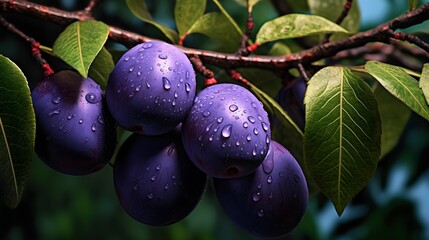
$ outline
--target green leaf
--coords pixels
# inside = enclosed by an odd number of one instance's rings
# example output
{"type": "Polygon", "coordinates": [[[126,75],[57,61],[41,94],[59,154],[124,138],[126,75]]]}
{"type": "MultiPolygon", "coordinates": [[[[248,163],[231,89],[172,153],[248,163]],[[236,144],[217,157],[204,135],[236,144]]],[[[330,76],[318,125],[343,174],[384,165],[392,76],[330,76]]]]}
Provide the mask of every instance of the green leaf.
{"type": "Polygon", "coordinates": [[[339,67],[328,67],[321,70],[310,79],[305,98],[306,110],[306,120],[304,142],[304,153],[306,165],[312,177],[320,189],[333,203],[338,214],[341,215],[348,202],[359,192],[364,188],[374,173],[380,154],[380,145],[381,131],[380,118],[375,97],[369,86],[361,79],[352,74],[350,70],[339,67]]]}
{"type": "Polygon", "coordinates": [[[410,11],[415,10],[418,5],[420,1],[418,0],[408,0],[408,6],[410,11]]]}
{"type": "Polygon", "coordinates": [[[429,64],[424,64],[422,71],[422,73],[419,82],[419,86],[421,89],[425,97],[426,101],[426,102],[429,106],[429,64]]]}
{"type": "Polygon", "coordinates": [[[35,116],[32,104],[30,92],[27,81],[23,73],[14,63],[4,56],[0,55],[0,149],[0,197],[5,204],[11,208],[17,207],[21,199],[23,190],[27,181],[34,150],[35,134],[36,125],[35,124],[35,116]]]}
{"type": "Polygon", "coordinates": [[[175,19],[178,31],[180,36],[184,36],[195,22],[203,15],[206,7],[206,0],[176,0],[175,11],[175,19]]]}
{"type": "Polygon", "coordinates": [[[366,70],[388,91],[394,96],[400,100],[404,103],[415,112],[427,120],[429,120],[429,107],[426,102],[425,97],[419,86],[419,82],[405,72],[402,68],[387,64],[375,61],[368,61],[365,65],[366,70]]]}
{"type": "MultiPolygon", "coordinates": [[[[308,2],[311,12],[316,15],[323,17],[331,21],[335,22],[341,14],[344,8],[346,0],[326,0],[322,1],[318,0],[309,0],[308,2]]],[[[354,33],[359,31],[360,23],[360,16],[359,7],[357,1],[353,1],[351,8],[346,16],[340,25],[346,29],[350,32],[354,33]]],[[[337,39],[339,37],[333,36],[334,39],[337,39]]]]}
{"type": "Polygon", "coordinates": [[[69,25],[59,36],[56,40],[53,47],[53,53],[79,72],[83,77],[87,77],[90,66],[105,43],[108,37],[109,31],[109,26],[101,22],[93,20],[83,21],[84,22],[77,21],[69,25]]]}
{"type": "Polygon", "coordinates": [[[254,85],[250,83],[250,89],[258,98],[264,104],[265,110],[278,119],[282,125],[284,131],[281,139],[278,139],[273,136],[272,137],[288,149],[300,163],[303,167],[303,134],[301,130],[293,121],[290,117],[278,103],[263,91],[258,88],[254,85]]]}
{"type": "Polygon", "coordinates": [[[276,42],[272,47],[269,52],[268,55],[273,56],[281,56],[289,54],[292,52],[288,46],[285,43],[281,42],[276,42]]]}
{"type": "Polygon", "coordinates": [[[267,22],[262,25],[258,33],[257,32],[256,42],[260,44],[277,40],[284,39],[301,37],[319,34],[333,33],[337,32],[348,33],[345,29],[330,21],[322,17],[313,15],[297,14],[288,14],[267,22]]]}
{"type": "Polygon", "coordinates": [[[189,34],[192,33],[199,33],[203,34],[224,44],[225,45],[233,47],[233,49],[237,49],[236,48],[240,42],[241,37],[234,29],[234,28],[229,21],[223,14],[212,12],[213,13],[208,13],[199,18],[197,22],[188,30],[189,34]]]}
{"type": "Polygon", "coordinates": [[[91,65],[91,66],[89,70],[89,77],[90,77],[100,85],[102,89],[105,89],[109,76],[115,66],[113,60],[112,55],[103,47],[91,65]]]}
{"type": "Polygon", "coordinates": [[[144,21],[154,26],[160,30],[172,43],[177,43],[179,39],[177,32],[166,26],[158,23],[154,21],[152,17],[148,11],[146,5],[145,0],[126,0],[127,5],[128,7],[135,16],[144,21]]]}
{"type": "MultiPolygon", "coordinates": [[[[223,15],[227,18],[230,23],[234,28],[236,33],[240,36],[242,36],[244,34],[240,27],[238,25],[235,21],[228,13],[223,7],[219,1],[217,0],[213,0],[213,1],[218,7],[221,11],[223,15]]],[[[226,32],[226,31],[223,33],[228,33],[230,34],[232,32],[226,32]]]]}
{"type": "Polygon", "coordinates": [[[381,151],[380,160],[396,146],[405,127],[409,119],[411,114],[411,110],[407,106],[392,95],[387,91],[380,85],[378,84],[374,92],[378,105],[382,126],[381,145],[381,151]]]}

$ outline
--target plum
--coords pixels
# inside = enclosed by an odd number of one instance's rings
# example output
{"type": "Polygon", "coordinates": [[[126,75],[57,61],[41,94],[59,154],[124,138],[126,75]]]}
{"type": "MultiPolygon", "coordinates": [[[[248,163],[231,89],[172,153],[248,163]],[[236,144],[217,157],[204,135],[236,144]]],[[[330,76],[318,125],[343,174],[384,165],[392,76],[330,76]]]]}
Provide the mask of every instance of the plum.
{"type": "Polygon", "coordinates": [[[201,91],[196,98],[192,108],[182,127],[182,135],[184,147],[193,163],[210,176],[221,178],[231,178],[243,176],[249,174],[257,168],[264,159],[268,151],[271,134],[270,125],[267,112],[263,109],[263,105],[253,94],[243,87],[234,84],[224,83],[210,86],[201,91]]]}
{"type": "Polygon", "coordinates": [[[147,136],[134,133],[124,142],[119,151],[114,166],[114,184],[117,196],[121,205],[130,216],[139,221],[145,224],[155,226],[162,226],[174,223],[184,218],[195,208],[201,197],[205,189],[207,181],[207,176],[192,164],[183,148],[180,137],[180,132],[176,129],[168,133],[157,136],[147,136]]]}
{"type": "Polygon", "coordinates": [[[32,91],[32,98],[36,116],[36,152],[43,161],[52,168],[63,173],[74,175],[85,175],[96,171],[102,168],[110,159],[116,144],[116,125],[110,115],[105,104],[100,86],[90,78],[84,78],[76,72],[69,70],[63,70],[54,74],[40,82],[32,91]]]}
{"type": "Polygon", "coordinates": [[[137,45],[125,53],[116,64],[109,78],[106,89],[106,97],[108,106],[113,116],[120,126],[130,131],[146,135],[160,135],[170,131],[175,128],[178,124],[184,120],[192,106],[196,91],[196,85],[195,74],[192,65],[186,55],[173,45],[159,41],[149,41],[144,43],[137,45]]]}
{"type": "Polygon", "coordinates": [[[300,166],[291,154],[281,145],[275,141],[271,141],[269,152],[261,166],[254,172],[242,178],[230,179],[213,179],[214,186],[217,199],[226,214],[231,220],[251,233],[258,236],[271,238],[285,235],[293,230],[301,220],[305,212],[308,202],[308,190],[306,180],[300,166]]]}

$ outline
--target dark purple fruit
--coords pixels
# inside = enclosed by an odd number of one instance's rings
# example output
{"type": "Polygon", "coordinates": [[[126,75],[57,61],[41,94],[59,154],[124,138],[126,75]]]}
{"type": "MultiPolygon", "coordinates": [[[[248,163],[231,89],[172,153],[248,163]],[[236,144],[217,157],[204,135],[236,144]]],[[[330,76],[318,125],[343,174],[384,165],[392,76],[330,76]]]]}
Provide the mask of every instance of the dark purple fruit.
{"type": "Polygon", "coordinates": [[[184,151],[178,131],[174,130],[173,132],[158,136],[147,136],[136,134],[131,135],[121,147],[116,159],[114,167],[114,185],[119,200],[122,206],[129,215],[135,219],[145,224],[156,226],[161,226],[174,223],[184,218],[195,208],[201,197],[205,189],[207,180],[207,176],[192,164],[184,151]]]}
{"type": "Polygon", "coordinates": [[[64,70],[56,73],[42,81],[33,89],[32,94],[33,105],[35,110],[37,127],[36,138],[36,151],[39,157],[48,165],[52,168],[63,173],[74,175],[85,175],[96,171],[100,169],[108,162],[112,155],[116,144],[116,132],[113,120],[108,112],[103,99],[102,92],[99,85],[89,78],[84,78],[76,72],[68,70],[64,70]]]}
{"type": "Polygon", "coordinates": [[[259,166],[265,157],[268,151],[271,131],[267,113],[263,108],[262,103],[251,93],[246,89],[238,85],[232,84],[217,84],[206,88],[198,94],[190,113],[182,127],[182,135],[185,148],[191,160],[203,171],[211,176],[221,178],[232,178],[244,176],[252,172],[259,166]]]}
{"type": "Polygon", "coordinates": [[[113,71],[110,76],[106,89],[106,97],[108,106],[113,116],[120,126],[128,130],[142,134],[149,135],[159,135],[167,132],[175,128],[178,124],[184,120],[192,106],[195,95],[196,87],[195,74],[192,65],[186,55],[177,48],[172,45],[159,41],[150,41],[138,45],[126,52],[117,63],[113,71]]]}
{"type": "Polygon", "coordinates": [[[266,158],[259,168],[253,173],[242,178],[232,179],[213,179],[217,199],[227,215],[236,223],[251,233],[263,237],[280,237],[290,232],[295,228],[302,218],[305,212],[308,201],[308,190],[305,177],[299,165],[292,155],[281,145],[275,141],[271,141],[270,149],[266,158]]]}
{"type": "Polygon", "coordinates": [[[298,126],[299,128],[303,130],[305,125],[305,113],[304,98],[306,90],[306,84],[302,78],[298,78],[290,85],[284,86],[280,89],[278,94],[275,98],[278,103],[279,103],[292,119],[298,126]]]}

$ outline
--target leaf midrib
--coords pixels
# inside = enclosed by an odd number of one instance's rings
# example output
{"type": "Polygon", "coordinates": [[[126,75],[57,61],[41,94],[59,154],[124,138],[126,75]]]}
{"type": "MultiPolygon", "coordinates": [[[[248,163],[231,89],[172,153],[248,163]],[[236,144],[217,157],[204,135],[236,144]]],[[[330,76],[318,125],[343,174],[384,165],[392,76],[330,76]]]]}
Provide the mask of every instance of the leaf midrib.
{"type": "Polygon", "coordinates": [[[338,171],[337,186],[338,192],[337,201],[341,203],[341,189],[342,161],[342,138],[343,132],[342,134],[343,126],[343,99],[343,90],[344,74],[340,79],[340,94],[339,113],[339,156],[338,171]]]}
{"type": "Polygon", "coordinates": [[[77,25],[77,37],[78,47],[80,62],[83,70],[84,69],[85,71],[85,66],[83,60],[83,55],[81,43],[80,32],[80,25],[79,23],[75,25],[77,25]]]}
{"type": "Polygon", "coordinates": [[[13,165],[12,155],[11,154],[10,149],[7,138],[6,134],[2,120],[1,115],[0,117],[0,124],[1,132],[2,132],[6,147],[6,148],[8,155],[8,161],[11,167],[12,174],[13,176],[13,180],[16,196],[17,200],[19,197],[18,188],[17,183],[15,171],[13,165]]]}

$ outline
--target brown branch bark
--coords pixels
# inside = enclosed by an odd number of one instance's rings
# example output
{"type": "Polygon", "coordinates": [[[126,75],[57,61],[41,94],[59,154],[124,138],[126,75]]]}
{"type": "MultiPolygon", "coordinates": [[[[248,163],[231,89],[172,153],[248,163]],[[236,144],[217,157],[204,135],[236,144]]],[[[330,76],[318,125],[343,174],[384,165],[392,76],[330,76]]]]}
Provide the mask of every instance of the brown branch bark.
{"type": "MultiPolygon", "coordinates": [[[[273,69],[281,71],[296,67],[299,64],[309,64],[316,61],[336,55],[339,52],[345,50],[363,46],[371,42],[380,42],[389,43],[390,39],[390,32],[419,24],[429,19],[429,2],[416,9],[367,31],[358,33],[342,40],[325,43],[306,50],[284,56],[260,56],[256,55],[246,56],[239,56],[235,54],[227,54],[219,52],[189,48],[178,46],[183,52],[189,56],[197,55],[205,64],[212,64],[224,68],[255,67],[269,69],[273,69]]],[[[0,10],[10,12],[36,17],[48,21],[63,25],[67,25],[74,21],[81,21],[93,18],[86,10],[70,12],[22,0],[0,0],[0,10]]],[[[132,46],[145,41],[151,40],[151,38],[119,28],[111,26],[109,38],[114,41],[121,43],[127,46],[132,46]]]]}

